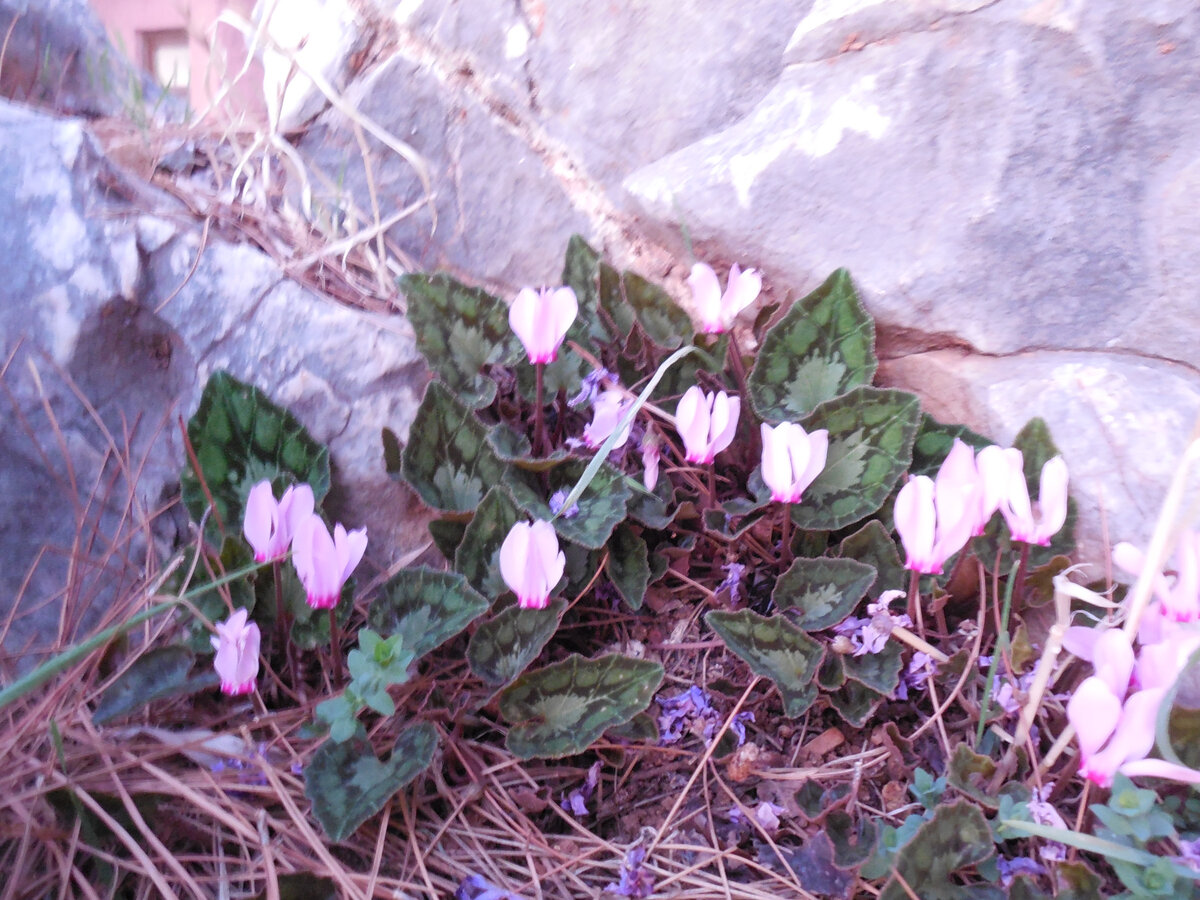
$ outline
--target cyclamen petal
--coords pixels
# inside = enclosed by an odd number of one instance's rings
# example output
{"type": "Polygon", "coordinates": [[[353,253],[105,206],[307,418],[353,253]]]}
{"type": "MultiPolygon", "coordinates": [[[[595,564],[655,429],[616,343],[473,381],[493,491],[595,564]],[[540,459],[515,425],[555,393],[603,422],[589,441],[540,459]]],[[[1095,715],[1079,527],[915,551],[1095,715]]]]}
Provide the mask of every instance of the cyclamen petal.
{"type": "Polygon", "coordinates": [[[684,444],[687,462],[708,464],[713,462],[716,454],[727,448],[735,436],[740,410],[740,399],[719,391],[716,395],[704,393],[698,385],[686,391],[676,408],[676,427],[684,444]]]}
{"type": "Polygon", "coordinates": [[[553,289],[545,289],[535,292],[530,288],[520,290],[509,309],[510,326],[524,345],[531,363],[546,363],[554,361],[558,350],[578,312],[578,303],[574,291],[569,286],[553,289]]]}
{"type": "Polygon", "coordinates": [[[1121,716],[1122,703],[1105,681],[1095,676],[1090,676],[1077,687],[1067,704],[1067,717],[1077,732],[1084,761],[1088,759],[1102,747],[1112,734],[1121,716]]]}
{"type": "Polygon", "coordinates": [[[275,500],[270,482],[265,480],[256,484],[248,495],[243,525],[243,534],[254,550],[256,563],[283,558],[287,552],[298,524],[312,514],[315,507],[315,501],[312,489],[307,483],[288,487],[279,501],[275,500]]]}
{"type": "Polygon", "coordinates": [[[906,568],[924,574],[940,572],[941,562],[934,559],[933,550],[936,531],[936,513],[934,505],[934,481],[927,476],[914,476],[898,492],[894,506],[894,522],[907,556],[906,568]]]}
{"type": "Polygon", "coordinates": [[[565,572],[565,555],[560,549],[556,533],[552,524],[544,520],[537,520],[532,523],[518,522],[510,530],[500,548],[499,561],[502,579],[516,594],[521,608],[541,609],[548,605],[550,594],[565,572]]]}
{"type": "MultiPolygon", "coordinates": [[[[593,420],[583,431],[583,442],[591,449],[596,449],[611,435],[626,413],[628,404],[625,394],[618,390],[607,390],[596,397],[593,403],[593,420]]],[[[632,422],[621,433],[612,449],[619,449],[627,442],[632,426],[632,422]]]]}
{"type": "Polygon", "coordinates": [[[699,262],[693,265],[688,281],[703,333],[714,334],[729,331],[738,313],[751,304],[761,292],[762,282],[761,276],[753,269],[741,270],[736,263],[731,267],[725,293],[721,293],[717,276],[711,267],[704,263],[699,262]]]}
{"type": "Polygon", "coordinates": [[[221,680],[221,691],[227,695],[235,696],[252,692],[259,667],[259,657],[261,638],[259,626],[253,622],[248,622],[248,610],[239,607],[225,622],[214,624],[217,634],[210,639],[215,652],[214,667],[221,680]]]}
{"type": "Polygon", "coordinates": [[[349,532],[341,525],[337,523],[332,537],[319,516],[313,515],[298,526],[293,546],[293,564],[306,591],[307,601],[313,609],[332,609],[339,602],[342,590],[351,573],[361,560],[367,546],[367,536],[365,528],[349,532]]]}
{"type": "Polygon", "coordinates": [[[759,427],[762,440],[761,472],[764,483],[772,490],[772,499],[777,502],[796,503],[801,501],[804,491],[824,468],[828,449],[828,432],[824,428],[808,434],[799,424],[785,422],[773,428],[764,423],[759,427]]]}

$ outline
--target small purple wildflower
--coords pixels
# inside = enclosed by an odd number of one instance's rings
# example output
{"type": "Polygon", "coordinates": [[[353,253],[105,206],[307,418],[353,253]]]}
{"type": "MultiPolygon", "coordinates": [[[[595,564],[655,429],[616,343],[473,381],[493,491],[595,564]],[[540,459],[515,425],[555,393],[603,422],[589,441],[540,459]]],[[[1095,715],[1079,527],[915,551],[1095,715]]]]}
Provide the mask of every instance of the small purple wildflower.
{"type": "Polygon", "coordinates": [[[598,392],[602,382],[606,381],[617,382],[617,376],[602,367],[587,374],[582,380],[580,391],[567,401],[568,407],[573,408],[592,401],[598,392]]]}
{"type": "Polygon", "coordinates": [[[745,722],[755,722],[755,712],[748,710],[736,714],[733,720],[730,724],[730,729],[735,735],[737,739],[737,746],[740,747],[746,742],[746,729],[745,722]]]}
{"type": "Polygon", "coordinates": [[[582,786],[573,790],[560,800],[560,804],[563,809],[571,812],[577,817],[587,816],[589,812],[587,802],[595,792],[599,782],[599,776],[602,764],[598,759],[589,769],[582,786]]]}
{"type": "Polygon", "coordinates": [[[1035,875],[1046,874],[1046,869],[1042,864],[1031,858],[1018,856],[1012,859],[1000,857],[996,861],[1000,876],[1001,884],[1005,887],[1010,887],[1017,876],[1022,874],[1035,875]]]}
{"type": "Polygon", "coordinates": [[[481,876],[473,874],[467,877],[462,883],[454,895],[454,900],[525,900],[522,896],[497,887],[488,882],[481,876]]]}
{"type": "Polygon", "coordinates": [[[568,491],[564,489],[560,489],[551,496],[548,504],[552,514],[557,515],[561,513],[562,517],[568,519],[573,517],[579,513],[579,507],[577,503],[573,503],[570,507],[563,511],[563,507],[568,495],[568,491]]]}
{"type": "Polygon", "coordinates": [[[747,567],[743,564],[734,561],[722,566],[722,570],[726,573],[726,577],[717,589],[718,593],[724,590],[728,590],[731,604],[738,604],[740,597],[740,580],[747,567]]]}
{"type": "Polygon", "coordinates": [[[702,722],[702,732],[706,741],[710,740],[720,723],[720,716],[712,706],[708,694],[697,685],[693,685],[686,691],[670,698],[657,698],[656,702],[660,705],[662,712],[658,719],[661,747],[677,743],[687,731],[694,731],[696,722],[702,722]]]}
{"type": "Polygon", "coordinates": [[[1055,782],[1048,782],[1039,788],[1035,788],[1032,796],[1027,805],[1028,810],[1033,821],[1038,824],[1066,830],[1067,824],[1063,818],[1047,799],[1055,786],[1055,782]]]}
{"type": "Polygon", "coordinates": [[[1191,841],[1181,840],[1178,843],[1180,854],[1177,858],[1179,862],[1192,868],[1200,871],[1200,839],[1191,841]]]}
{"type": "Polygon", "coordinates": [[[906,670],[902,675],[897,688],[893,695],[893,699],[906,700],[910,690],[924,690],[928,685],[928,679],[936,673],[936,663],[928,654],[916,650],[906,670]]]}
{"type": "Polygon", "coordinates": [[[901,626],[907,628],[912,628],[912,621],[907,614],[891,614],[888,608],[892,600],[906,595],[902,591],[885,591],[876,602],[868,604],[867,611],[869,618],[849,617],[832,629],[838,634],[847,637],[853,647],[853,656],[879,653],[883,650],[894,627],[901,626]]]}
{"type": "Polygon", "coordinates": [[[642,866],[646,852],[644,847],[638,846],[628,851],[621,865],[619,882],[607,885],[604,890],[610,893],[641,900],[650,896],[653,891],[654,881],[653,876],[642,866]]]}
{"type": "Polygon", "coordinates": [[[785,807],[779,806],[768,801],[762,801],[755,810],[754,816],[759,825],[769,834],[774,835],[778,830],[780,825],[779,814],[785,812],[785,807]]]}

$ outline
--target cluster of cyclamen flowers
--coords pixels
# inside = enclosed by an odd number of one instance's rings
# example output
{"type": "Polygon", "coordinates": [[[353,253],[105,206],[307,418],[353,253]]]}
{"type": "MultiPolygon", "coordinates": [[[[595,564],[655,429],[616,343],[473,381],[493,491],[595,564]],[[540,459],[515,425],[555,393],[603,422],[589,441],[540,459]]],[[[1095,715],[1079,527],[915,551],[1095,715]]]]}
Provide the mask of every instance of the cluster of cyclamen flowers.
{"type": "MultiPolygon", "coordinates": [[[[1138,651],[1134,652],[1131,636],[1124,630],[1101,626],[1094,628],[1078,626],[1067,629],[1063,643],[1066,649],[1093,664],[1095,673],[1079,684],[1068,703],[1067,715],[1079,738],[1082,774],[1100,786],[1109,787],[1117,771],[1129,777],[1147,775],[1200,785],[1200,771],[1169,761],[1146,758],[1154,746],[1158,715],[1168,692],[1200,644],[1200,535],[1185,531],[1175,549],[1175,574],[1170,577],[1156,572],[1153,579],[1154,601],[1147,606],[1137,626],[1138,651]]],[[[1130,544],[1121,542],[1113,550],[1115,564],[1136,576],[1146,566],[1142,552],[1130,544]]]]}
{"type": "MultiPolygon", "coordinates": [[[[248,496],[243,524],[243,534],[253,549],[255,561],[260,563],[281,561],[290,550],[296,572],[305,589],[308,604],[316,610],[331,610],[336,606],[349,575],[361,560],[367,545],[366,529],[347,531],[341,523],[336,524],[332,536],[321,517],[316,514],[313,490],[307,483],[289,487],[277,502],[269,480],[254,485],[248,496]]],[[[216,652],[214,666],[221,679],[221,690],[230,696],[252,692],[258,671],[261,635],[258,625],[248,619],[248,611],[239,607],[225,622],[214,625],[217,633],[211,640],[216,652]]]]}
{"type": "MultiPolygon", "coordinates": [[[[514,524],[502,545],[499,559],[502,578],[516,594],[521,608],[546,608],[550,594],[565,570],[565,559],[552,524],[544,519],[514,524]]],[[[801,503],[803,492],[825,467],[829,437],[825,428],[810,433],[797,423],[786,422],[773,426],[761,424],[762,445],[761,474],[774,502],[801,503]]],[[[740,398],[721,391],[711,394],[695,384],[684,393],[676,408],[675,423],[688,463],[710,465],[734,440],[740,413],[740,398]]],[[[519,292],[510,309],[510,325],[523,344],[531,364],[540,365],[553,361],[578,311],[578,301],[570,287],[537,291],[527,288],[519,292]]],[[[756,299],[761,289],[761,277],[752,269],[742,271],[734,264],[725,293],[721,293],[717,276],[709,266],[697,262],[689,279],[704,333],[715,334],[729,330],[737,314],[756,299]]],[[[633,400],[617,387],[609,387],[593,397],[593,420],[583,429],[582,444],[596,450],[618,429],[633,400]]],[[[641,447],[646,489],[653,490],[657,481],[660,457],[658,437],[648,428],[641,447]]],[[[631,422],[616,436],[613,450],[626,444],[631,430],[631,422]]]]}
{"type": "Polygon", "coordinates": [[[1038,502],[1031,502],[1023,471],[1024,459],[1020,450],[990,446],[976,452],[957,438],[934,479],[924,476],[911,477],[898,493],[894,508],[894,521],[907,555],[906,568],[921,574],[941,574],[944,563],[974,536],[982,535],[993,514],[999,509],[1014,541],[1046,546],[1066,521],[1068,494],[1068,470],[1060,455],[1048,460],[1041,469],[1038,502]]]}

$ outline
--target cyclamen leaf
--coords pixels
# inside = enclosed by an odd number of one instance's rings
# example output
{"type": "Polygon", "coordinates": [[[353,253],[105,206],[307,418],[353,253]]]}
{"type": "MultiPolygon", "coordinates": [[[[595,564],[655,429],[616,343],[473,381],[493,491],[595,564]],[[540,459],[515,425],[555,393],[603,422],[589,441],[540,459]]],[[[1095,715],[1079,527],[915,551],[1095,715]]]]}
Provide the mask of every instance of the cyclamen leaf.
{"type": "Polygon", "coordinates": [[[488,491],[466,528],[453,559],[455,569],[462,574],[479,593],[493,602],[509,590],[499,571],[499,550],[515,523],[527,520],[505,487],[497,485],[488,491]]]}
{"type": "Polygon", "coordinates": [[[570,491],[582,475],[587,464],[571,460],[543,474],[549,487],[542,489],[541,474],[512,469],[505,483],[510,487],[514,498],[521,509],[535,519],[552,520],[557,532],[565,539],[589,549],[598,549],[606,543],[613,530],[626,516],[626,504],[631,494],[622,473],[606,462],[601,465],[592,480],[577,501],[579,512],[569,518],[564,516],[555,518],[545,498],[559,490],[570,491]]]}
{"type": "Polygon", "coordinates": [[[916,396],[901,391],[859,387],[836,399],[822,404],[802,423],[807,431],[822,428],[829,430],[829,445],[826,466],[805,492],[803,502],[791,505],[792,520],[802,529],[811,531],[838,530],[866,517],[880,508],[911,462],[912,447],[919,421],[920,407],[916,396]]]}
{"type": "Polygon", "coordinates": [[[910,474],[934,477],[952,448],[955,438],[959,439],[977,451],[995,442],[961,425],[944,425],[927,414],[923,414],[913,450],[913,460],[910,474]]]}
{"type": "Polygon", "coordinates": [[[561,662],[521,676],[501,694],[499,707],[502,716],[513,723],[506,742],[508,749],[520,758],[557,758],[582,752],[608,729],[628,721],[647,707],[663,679],[665,670],[657,663],[611,654],[592,660],[574,654],[561,662]]]}
{"type": "Polygon", "coordinates": [[[890,641],[877,653],[867,653],[860,656],[848,656],[843,659],[845,675],[886,697],[892,694],[898,686],[900,674],[903,664],[900,645],[895,641],[890,641]]]}
{"type": "Polygon", "coordinates": [[[435,381],[430,383],[411,426],[409,441],[404,449],[402,469],[404,478],[430,507],[443,511],[462,513],[474,511],[488,489],[502,479],[508,469],[496,456],[487,441],[485,429],[468,408],[459,402],[444,385],[435,381]]]}
{"type": "Polygon", "coordinates": [[[895,541],[879,520],[872,519],[858,531],[843,540],[838,549],[839,556],[856,560],[872,566],[876,571],[876,579],[868,589],[869,595],[876,597],[888,590],[905,590],[907,585],[907,572],[904,568],[895,541]]]}
{"type": "MultiPolygon", "coordinates": [[[[271,481],[277,498],[287,486],[304,482],[311,486],[318,506],[330,488],[329,449],[317,442],[291,413],[271,402],[265,393],[218,370],[207,381],[197,411],[188,422],[187,433],[215,507],[215,514],[207,519],[206,536],[211,544],[220,545],[222,539],[218,521],[229,535],[240,535],[246,499],[253,485],[264,479],[271,481]]],[[[181,476],[182,497],[194,522],[200,522],[209,503],[196,473],[189,462],[181,476]]]]}
{"type": "Polygon", "coordinates": [[[567,606],[567,600],[556,599],[543,609],[524,609],[514,605],[479,625],[471,637],[467,650],[467,659],[473,674],[491,685],[504,685],[519,676],[538,655],[556,631],[567,606]]]}
{"type": "Polygon", "coordinates": [[[437,731],[431,724],[423,722],[401,731],[388,762],[380,762],[367,739],[359,738],[341,743],[327,742],[318,749],[305,771],[305,791],[313,806],[313,813],[331,840],[339,842],[353,834],[363,822],[380,810],[394,794],[408,784],[431,763],[437,743],[437,731]]]}
{"type": "Polygon", "coordinates": [[[648,548],[642,537],[626,524],[618,525],[608,543],[609,554],[605,566],[606,573],[619,593],[633,611],[641,608],[650,575],[648,548]]]}
{"type": "Polygon", "coordinates": [[[403,636],[403,647],[418,659],[462,631],[476,618],[486,612],[490,603],[475,590],[462,575],[454,572],[441,572],[423,567],[405,568],[386,583],[380,596],[372,603],[368,615],[368,623],[371,628],[390,637],[399,634],[403,636]]]}
{"type": "Polygon", "coordinates": [[[791,612],[793,622],[806,631],[817,631],[832,627],[845,619],[864,596],[876,577],[876,569],[857,560],[821,558],[812,559],[798,558],[777,581],[771,596],[777,608],[791,612]]]}
{"type": "Polygon", "coordinates": [[[96,724],[101,725],[139,709],[153,701],[170,697],[180,697],[218,686],[219,679],[211,667],[195,676],[190,675],[196,657],[191,651],[181,646],[176,645],[152,649],[142,654],[101,696],[92,717],[96,724]]]}
{"type": "MultiPolygon", "coordinates": [[[[848,680],[839,689],[827,695],[830,705],[840,713],[847,723],[853,727],[863,727],[887,697],[856,681],[848,680]]],[[[843,658],[843,663],[847,662],[847,658],[843,658]]]]}
{"type": "Polygon", "coordinates": [[[1003,897],[1003,892],[981,890],[988,886],[978,883],[960,884],[954,876],[994,856],[994,845],[987,821],[978,807],[969,802],[961,800],[937,807],[931,819],[920,826],[915,835],[897,855],[896,868],[899,878],[892,876],[879,896],[881,900],[907,900],[912,892],[925,900],[972,900],[976,898],[1003,897]]]}
{"type": "Polygon", "coordinates": [[[624,295],[636,313],[639,322],[649,339],[664,349],[672,350],[681,345],[685,337],[691,335],[694,330],[690,317],[663,289],[635,273],[627,271],[622,275],[624,295]]]}
{"type": "Polygon", "coordinates": [[[750,610],[742,610],[735,612],[713,611],[705,615],[706,622],[721,638],[730,650],[745,661],[756,674],[769,678],[774,682],[784,701],[785,714],[791,717],[802,715],[816,698],[816,688],[812,683],[824,655],[824,646],[780,615],[765,618],[750,610]]]}
{"type": "Polygon", "coordinates": [[[749,389],[753,405],[761,418],[776,421],[796,421],[808,415],[820,404],[840,396],[855,386],[871,384],[877,367],[874,346],[874,322],[860,304],[847,270],[839,268],[817,289],[796,303],[769,331],[764,339],[749,377],[749,389]]]}
{"type": "Polygon", "coordinates": [[[491,402],[496,392],[495,381],[481,373],[485,366],[496,364],[512,364],[518,360],[522,351],[520,342],[509,326],[507,305],[500,299],[482,290],[464,285],[443,274],[434,275],[410,274],[401,277],[400,288],[407,300],[407,316],[413,328],[417,346],[430,366],[461,401],[472,408],[481,408],[491,402]]]}

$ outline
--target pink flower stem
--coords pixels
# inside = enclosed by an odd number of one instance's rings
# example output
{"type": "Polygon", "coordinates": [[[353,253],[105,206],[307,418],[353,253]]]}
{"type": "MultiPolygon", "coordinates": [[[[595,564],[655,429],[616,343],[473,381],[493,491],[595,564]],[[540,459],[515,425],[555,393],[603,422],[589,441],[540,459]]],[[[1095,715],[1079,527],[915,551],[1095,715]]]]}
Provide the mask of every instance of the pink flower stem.
{"type": "Polygon", "coordinates": [[[794,557],[792,550],[792,531],[791,504],[787,503],[781,504],[783,512],[781,526],[781,561],[784,566],[790,566],[793,561],[794,557]]]}
{"type": "Polygon", "coordinates": [[[705,509],[716,507],[716,480],[714,464],[708,464],[707,470],[705,509]]]}
{"type": "Polygon", "coordinates": [[[916,623],[917,633],[924,640],[925,634],[919,583],[921,574],[914,569],[911,574],[908,596],[908,613],[911,619],[916,623]]]}
{"type": "Polygon", "coordinates": [[[331,639],[332,673],[332,679],[335,684],[340,684],[344,678],[343,667],[340,629],[337,622],[337,610],[335,606],[328,609],[331,639]]]}
{"type": "Polygon", "coordinates": [[[534,449],[535,456],[544,453],[546,449],[546,444],[544,414],[544,363],[535,363],[536,375],[536,399],[534,449]]]}

